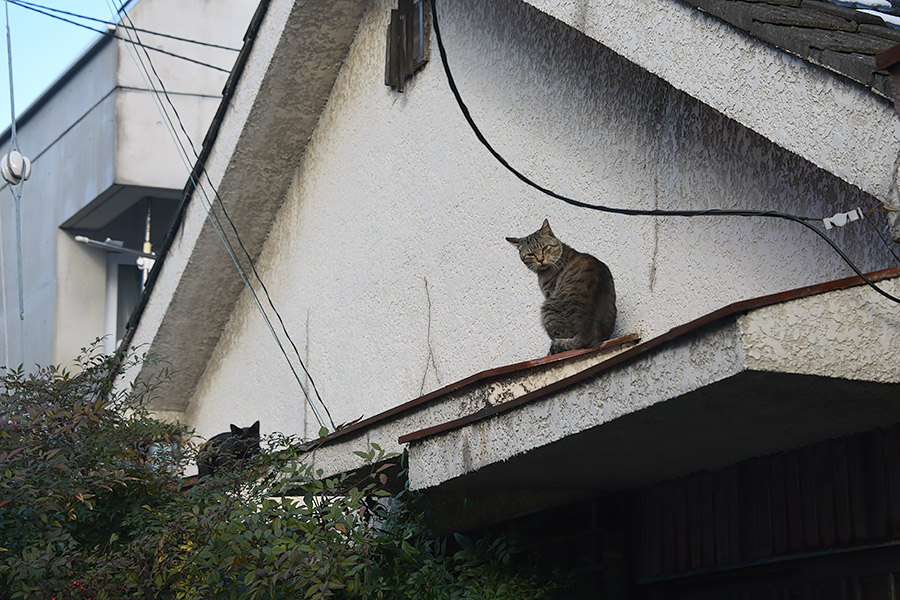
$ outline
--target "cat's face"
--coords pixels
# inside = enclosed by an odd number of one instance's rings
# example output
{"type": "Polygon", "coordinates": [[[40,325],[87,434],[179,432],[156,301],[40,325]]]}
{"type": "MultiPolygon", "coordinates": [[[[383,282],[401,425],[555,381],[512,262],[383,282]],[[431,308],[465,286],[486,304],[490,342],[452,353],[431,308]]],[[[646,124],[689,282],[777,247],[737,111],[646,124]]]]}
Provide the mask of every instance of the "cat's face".
{"type": "Polygon", "coordinates": [[[551,231],[548,220],[545,219],[541,228],[537,231],[523,238],[515,238],[507,237],[506,240],[518,248],[521,260],[531,270],[538,273],[556,266],[563,253],[562,244],[551,231]]]}
{"type": "Polygon", "coordinates": [[[232,436],[230,440],[230,445],[235,453],[242,458],[246,458],[259,452],[260,435],[259,434],[260,422],[257,421],[249,427],[239,427],[233,424],[230,425],[232,436]]]}

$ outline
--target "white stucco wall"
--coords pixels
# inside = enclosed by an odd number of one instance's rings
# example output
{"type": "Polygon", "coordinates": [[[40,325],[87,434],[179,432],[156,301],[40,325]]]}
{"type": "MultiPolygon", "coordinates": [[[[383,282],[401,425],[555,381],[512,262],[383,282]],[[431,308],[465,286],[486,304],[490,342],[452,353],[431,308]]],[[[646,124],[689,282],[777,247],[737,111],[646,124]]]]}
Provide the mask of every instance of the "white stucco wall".
{"type": "MultiPolygon", "coordinates": [[[[549,345],[537,318],[541,299],[534,274],[527,271],[503,236],[532,233],[547,216],[560,239],[607,262],[616,278],[619,312],[617,334],[636,332],[646,339],[731,302],[851,274],[825,244],[797,225],[768,220],[733,218],[660,219],[619,217],[569,207],[527,188],[493,161],[466,126],[450,94],[433,40],[431,61],[401,96],[383,85],[384,42],[390,2],[375,0],[367,12],[258,262],[258,269],[337,423],[374,414],[480,370],[543,355],[549,345]]],[[[576,198],[613,205],[648,208],[755,208],[822,217],[872,202],[865,194],[741,126],[532,7],[511,0],[443,2],[442,31],[459,88],[486,135],[512,163],[541,183],[576,198]]],[[[301,393],[248,293],[244,292],[183,417],[205,437],[260,418],[263,430],[314,435],[319,426],[305,408],[301,393]]],[[[858,224],[834,237],[865,270],[887,266],[886,255],[872,232],[858,224]]]]}

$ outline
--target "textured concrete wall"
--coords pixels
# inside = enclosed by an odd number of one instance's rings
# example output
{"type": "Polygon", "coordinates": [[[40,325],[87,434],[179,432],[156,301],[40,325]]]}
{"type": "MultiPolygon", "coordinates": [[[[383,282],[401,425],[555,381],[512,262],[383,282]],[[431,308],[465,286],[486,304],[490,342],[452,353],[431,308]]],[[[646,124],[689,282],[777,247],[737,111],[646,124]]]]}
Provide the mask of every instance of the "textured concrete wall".
{"type": "MultiPolygon", "coordinates": [[[[562,240],[607,262],[615,275],[619,301],[618,333],[637,332],[645,339],[734,301],[847,275],[849,271],[812,233],[788,223],[740,218],[651,219],[613,216],[569,207],[526,188],[494,162],[467,128],[449,92],[434,43],[430,62],[401,96],[383,85],[384,41],[390,2],[373,1],[347,58],[259,259],[258,268],[337,423],[372,415],[477,371],[545,354],[548,344],[537,317],[541,297],[533,274],[526,270],[503,236],[530,233],[547,217],[562,240]]],[[[514,165],[555,190],[587,201],[641,208],[755,208],[821,216],[872,202],[865,194],[710,108],[535,8],[511,0],[443,2],[443,33],[459,88],[486,135],[514,165]]],[[[244,292],[226,326],[184,418],[206,436],[261,418],[263,429],[311,435],[319,428],[250,296],[244,292]]],[[[835,239],[866,270],[888,265],[882,246],[867,228],[835,231],[835,239]]],[[[689,377],[672,363],[671,378],[689,377]]],[[[266,194],[266,181],[259,179],[259,193],[266,194]]]]}
{"type": "MultiPolygon", "coordinates": [[[[900,355],[900,310],[868,287],[855,287],[794,302],[768,306],[740,319],[742,344],[745,348],[747,368],[762,371],[785,371],[785,365],[792,365],[791,372],[809,375],[890,383],[900,383],[900,366],[895,358],[900,355]]],[[[900,280],[894,279],[878,283],[878,287],[895,296],[900,295],[900,280]]]]}

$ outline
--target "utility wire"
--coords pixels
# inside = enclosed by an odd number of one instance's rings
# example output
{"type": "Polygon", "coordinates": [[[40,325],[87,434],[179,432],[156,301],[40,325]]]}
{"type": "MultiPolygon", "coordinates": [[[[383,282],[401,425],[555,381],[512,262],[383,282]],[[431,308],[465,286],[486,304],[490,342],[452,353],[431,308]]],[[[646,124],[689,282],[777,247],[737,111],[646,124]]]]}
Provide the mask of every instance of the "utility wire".
{"type": "Polygon", "coordinates": [[[9,12],[8,10],[9,0],[6,0],[5,5],[6,29],[7,53],[8,57],[10,104],[11,121],[10,134],[11,150],[18,150],[17,133],[15,114],[13,77],[13,66],[11,42],[11,33],[9,19],[9,12]]]}
{"type": "MultiPolygon", "coordinates": [[[[17,270],[18,290],[20,357],[23,365],[25,361],[24,326],[24,310],[23,267],[21,225],[21,203],[23,180],[16,185],[9,183],[9,188],[13,199],[15,214],[17,261],[17,270]]],[[[4,4],[6,21],[6,35],[7,43],[11,122],[10,131],[10,143],[11,151],[19,151],[17,136],[14,100],[14,89],[13,66],[11,39],[11,33],[7,0],[4,4]]],[[[4,281],[4,306],[5,304],[5,279],[4,281]]],[[[9,356],[7,351],[6,361],[9,362],[9,356]]],[[[4,320],[7,314],[4,309],[4,320]]],[[[8,326],[4,322],[4,327],[8,326]]]]}
{"type": "MultiPolygon", "coordinates": [[[[141,45],[139,43],[125,38],[111,31],[98,29],[53,13],[49,12],[27,5],[23,4],[17,0],[6,0],[7,3],[12,3],[22,8],[86,29],[107,37],[111,37],[120,40],[137,45],[141,45]]],[[[214,65],[178,54],[150,46],[146,46],[147,49],[156,52],[225,73],[230,73],[230,70],[214,65]]]]}
{"type": "MultiPolygon", "coordinates": [[[[281,342],[278,338],[268,317],[263,309],[258,297],[247,279],[243,270],[239,263],[219,221],[218,217],[213,210],[213,205],[202,186],[194,178],[193,173],[190,173],[189,178],[191,184],[198,193],[200,203],[206,213],[211,224],[234,264],[244,285],[248,288],[258,309],[281,352],[287,361],[288,365],[306,396],[314,415],[320,424],[324,427],[324,423],[311,401],[308,394],[287,355],[281,342]]],[[[147,79],[149,75],[143,62],[139,55],[131,54],[136,64],[140,63],[140,69],[145,81],[152,90],[159,109],[165,117],[167,122],[167,129],[175,142],[186,168],[190,170],[186,149],[177,136],[171,118],[163,106],[158,93],[152,81],[147,79]]]]}
{"type": "Polygon", "coordinates": [[[549,196],[574,206],[614,214],[630,216],[654,216],[685,217],[708,216],[735,216],[776,218],[796,222],[809,229],[826,241],[832,248],[863,281],[883,296],[900,305],[900,299],[877,287],[827,235],[809,223],[822,219],[787,214],[782,212],[733,209],[721,209],[691,210],[631,209],[586,203],[560,194],[535,182],[512,166],[488,141],[475,122],[457,87],[451,71],[440,31],[437,7],[438,1],[432,0],[432,21],[442,63],[451,91],[466,121],[480,142],[503,167],[527,185],[549,196]]]}
{"type": "MultiPolygon", "coordinates": [[[[7,302],[7,289],[5,273],[5,268],[4,245],[0,238],[0,284],[2,296],[3,325],[4,343],[4,359],[7,367],[10,361],[9,352],[8,317],[7,302]]],[[[0,232],[2,232],[2,214],[0,214],[0,232]]]]}
{"type": "MultiPolygon", "coordinates": [[[[247,250],[233,221],[229,215],[223,201],[211,180],[207,171],[204,168],[206,179],[214,194],[226,219],[230,225],[239,245],[251,267],[253,274],[263,290],[267,299],[269,305],[277,317],[284,334],[290,343],[298,360],[312,387],[320,403],[324,409],[332,425],[332,429],[336,428],[333,419],[327,406],[324,402],[311,375],[301,357],[298,349],[292,338],[288,332],[282,317],[273,302],[267,288],[261,278],[257,270],[254,262],[251,256],[247,250]]],[[[172,102],[161,78],[153,65],[150,57],[145,51],[146,57],[152,71],[159,83],[163,93],[168,103],[176,117],[179,125],[190,145],[195,158],[198,159],[199,155],[190,136],[186,130],[179,114],[176,108],[172,102]]],[[[128,14],[123,12],[124,16],[131,24],[136,33],[135,34],[140,43],[140,39],[136,29],[128,14]]],[[[309,400],[311,401],[305,389],[298,379],[298,382],[309,400]]],[[[218,216],[213,213],[217,223],[221,228],[221,224],[218,220],[218,216]]],[[[255,292],[250,286],[250,291],[256,296],[255,292]]],[[[207,195],[207,201],[211,206],[212,204],[207,195]]],[[[268,318],[263,310],[264,317],[268,318]]],[[[143,61],[141,63],[143,67],[143,61]]],[[[321,425],[321,419],[319,419],[321,425]]]]}
{"type": "MultiPolygon", "coordinates": [[[[201,202],[219,236],[229,253],[245,285],[249,290],[256,304],[294,375],[321,426],[324,424],[285,351],[255,291],[246,278],[243,270],[233,252],[233,248],[228,240],[218,216],[213,209],[213,203],[201,185],[191,175],[191,182],[195,189],[205,198],[209,208],[201,202]]],[[[203,169],[206,179],[247,260],[251,267],[254,276],[264,292],[269,305],[277,317],[285,337],[289,340],[296,356],[331,424],[332,430],[336,428],[335,424],[328,408],[322,399],[311,375],[303,361],[296,345],[288,332],[285,324],[256,268],[254,261],[244,245],[236,226],[228,214],[224,204],[207,171],[203,169]]],[[[154,66],[145,45],[141,43],[138,31],[125,10],[119,10],[129,22],[137,40],[136,47],[143,48],[151,71],[159,83],[162,93],[174,114],[182,132],[187,139],[195,158],[199,156],[191,138],[186,130],[181,118],[169,95],[161,78],[154,66]]],[[[187,151],[174,131],[174,125],[167,111],[160,104],[160,109],[165,116],[170,130],[183,155],[183,161],[187,156],[187,151]]],[[[143,59],[138,55],[137,59],[143,71],[150,80],[149,85],[161,104],[160,94],[152,80],[143,59]]]]}
{"type": "Polygon", "coordinates": [[[19,7],[33,10],[39,12],[46,11],[97,23],[101,23],[107,26],[121,27],[148,34],[184,42],[200,46],[208,47],[235,52],[239,52],[241,49],[173,35],[136,27],[132,25],[115,24],[115,23],[102,19],[67,11],[60,9],[22,0],[9,0],[9,2],[19,7]]]}
{"type": "MultiPolygon", "coordinates": [[[[302,359],[295,343],[287,330],[286,326],[280,313],[275,306],[265,284],[257,271],[255,263],[245,246],[235,225],[228,213],[224,203],[210,177],[208,173],[204,168],[204,174],[208,184],[212,189],[216,199],[237,240],[239,245],[251,267],[254,276],[261,287],[271,308],[275,314],[285,336],[291,344],[298,361],[307,377],[320,403],[326,412],[333,429],[336,427],[329,410],[322,399],[313,378],[302,359]]],[[[163,82],[155,68],[149,55],[144,47],[144,52],[151,70],[159,83],[163,94],[172,110],[182,131],[190,144],[195,160],[200,157],[190,136],[186,130],[179,113],[170,98],[163,82]]],[[[121,12],[131,25],[137,39],[140,43],[140,38],[135,27],[128,14],[123,9],[121,12]]],[[[217,223],[221,227],[218,216],[213,213],[217,223]]],[[[142,66],[146,74],[146,69],[143,65],[143,60],[140,60],[142,66]]],[[[212,204],[207,195],[207,200],[211,206],[212,204]]],[[[251,286],[250,291],[256,296],[251,286]]],[[[169,124],[174,127],[169,118],[169,124]]],[[[182,151],[186,152],[182,144],[182,151]]],[[[158,93],[154,88],[154,93],[158,93]]]]}

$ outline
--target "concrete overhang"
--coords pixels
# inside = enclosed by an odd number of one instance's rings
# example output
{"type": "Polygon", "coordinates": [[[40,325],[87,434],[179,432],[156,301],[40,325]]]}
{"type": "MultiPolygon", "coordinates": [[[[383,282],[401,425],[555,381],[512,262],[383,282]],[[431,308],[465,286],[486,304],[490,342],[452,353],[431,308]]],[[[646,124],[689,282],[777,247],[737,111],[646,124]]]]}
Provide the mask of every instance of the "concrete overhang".
{"type": "Polygon", "coordinates": [[[865,87],[771,45],[696,8],[697,0],[648,0],[638,3],[626,0],[522,0],[557,19],[717,111],[882,201],[900,207],[900,199],[895,181],[898,165],[895,159],[900,153],[900,123],[888,99],[865,87]]]}
{"type": "MultiPolygon", "coordinates": [[[[750,457],[900,422],[900,310],[868,287],[858,286],[766,305],[718,319],[656,345],[639,346],[613,359],[616,363],[570,379],[560,391],[526,399],[504,413],[436,431],[408,434],[411,484],[416,488],[459,485],[464,477],[466,488],[565,488],[607,490],[630,488],[699,470],[723,466],[750,457]]],[[[885,290],[900,292],[900,271],[892,269],[893,279],[881,282],[885,290]]]]}
{"type": "MultiPolygon", "coordinates": [[[[245,271],[251,271],[221,210],[220,200],[240,233],[241,244],[255,261],[258,256],[321,113],[368,4],[367,0],[263,0],[247,34],[247,44],[239,57],[194,173],[185,190],[186,202],[153,273],[124,345],[134,345],[172,362],[173,368],[166,395],[151,406],[162,416],[176,416],[184,411],[244,286],[207,212],[216,212],[223,235],[230,240],[245,271]],[[205,190],[201,193],[194,191],[195,182],[205,190]]],[[[128,373],[128,378],[152,376],[152,367],[145,373],[128,373]]]]}
{"type": "MultiPolygon", "coordinates": [[[[611,341],[608,347],[596,351],[569,353],[481,373],[334,434],[315,452],[314,465],[330,474],[365,466],[352,452],[373,441],[388,451],[401,451],[408,443],[410,484],[415,489],[453,491],[542,492],[548,490],[572,496],[629,488],[817,441],[900,422],[900,310],[856,277],[736,303],[642,343],[631,337],[611,341]]],[[[900,293],[900,267],[871,275],[888,293],[900,293]]]]}
{"type": "Polygon", "coordinates": [[[89,230],[102,228],[107,225],[141,200],[148,197],[176,201],[180,199],[180,193],[174,190],[163,188],[114,184],[59,226],[64,229],[72,229],[89,230]]]}

